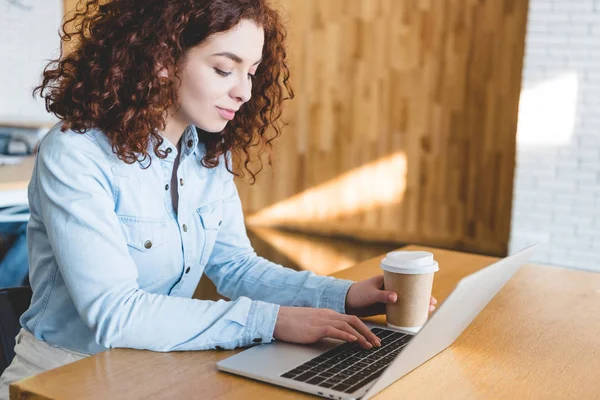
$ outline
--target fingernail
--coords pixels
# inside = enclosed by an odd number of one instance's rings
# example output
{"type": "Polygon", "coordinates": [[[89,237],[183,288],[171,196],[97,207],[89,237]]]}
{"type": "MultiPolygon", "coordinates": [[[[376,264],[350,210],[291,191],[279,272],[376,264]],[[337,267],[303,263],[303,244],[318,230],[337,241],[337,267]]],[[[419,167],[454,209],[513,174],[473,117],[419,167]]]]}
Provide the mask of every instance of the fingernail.
{"type": "Polygon", "coordinates": [[[367,342],[367,346],[369,349],[373,348],[373,345],[369,342],[367,342]]]}
{"type": "Polygon", "coordinates": [[[397,300],[397,296],[395,294],[391,294],[389,295],[389,299],[391,302],[395,302],[397,300]]]}
{"type": "Polygon", "coordinates": [[[351,341],[356,341],[359,339],[355,336],[351,335],[350,337],[351,341]]]}
{"type": "Polygon", "coordinates": [[[376,341],[376,345],[377,347],[381,347],[381,342],[380,341],[376,341]]]}
{"type": "Polygon", "coordinates": [[[435,306],[430,306],[429,309],[429,311],[434,311],[435,310],[435,306]]]}

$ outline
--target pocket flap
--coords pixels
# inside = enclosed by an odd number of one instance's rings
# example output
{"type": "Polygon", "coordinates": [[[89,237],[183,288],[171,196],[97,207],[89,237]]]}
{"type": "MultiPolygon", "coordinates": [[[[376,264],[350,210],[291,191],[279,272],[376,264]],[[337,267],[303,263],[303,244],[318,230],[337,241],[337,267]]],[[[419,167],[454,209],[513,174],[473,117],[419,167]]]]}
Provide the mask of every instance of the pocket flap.
{"type": "Polygon", "coordinates": [[[166,239],[166,220],[162,219],[146,218],[123,216],[118,216],[128,245],[142,251],[149,251],[154,247],[163,243],[166,239]]]}
{"type": "Polygon", "coordinates": [[[199,215],[204,229],[209,230],[215,230],[219,228],[222,222],[221,203],[214,203],[202,207],[197,209],[199,215]]]}

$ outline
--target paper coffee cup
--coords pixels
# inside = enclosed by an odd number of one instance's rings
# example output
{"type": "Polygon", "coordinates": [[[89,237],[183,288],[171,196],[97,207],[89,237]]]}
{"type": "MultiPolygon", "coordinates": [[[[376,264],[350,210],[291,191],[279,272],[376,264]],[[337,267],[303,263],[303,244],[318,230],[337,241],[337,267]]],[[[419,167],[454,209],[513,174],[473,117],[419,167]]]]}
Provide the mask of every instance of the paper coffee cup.
{"type": "Polygon", "coordinates": [[[430,302],[434,275],[439,269],[438,264],[435,260],[432,253],[423,251],[397,251],[388,253],[382,261],[380,266],[384,273],[384,285],[386,290],[394,291],[398,296],[396,303],[386,305],[387,326],[410,333],[417,333],[428,319],[430,302]]]}

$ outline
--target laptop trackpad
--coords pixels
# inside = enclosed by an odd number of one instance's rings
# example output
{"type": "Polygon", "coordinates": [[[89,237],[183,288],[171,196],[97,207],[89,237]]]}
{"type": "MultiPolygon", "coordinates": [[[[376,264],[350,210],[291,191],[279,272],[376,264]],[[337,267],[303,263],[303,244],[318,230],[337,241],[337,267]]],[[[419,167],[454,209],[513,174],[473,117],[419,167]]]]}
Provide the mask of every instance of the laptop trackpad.
{"type": "Polygon", "coordinates": [[[267,344],[256,346],[221,361],[217,364],[219,368],[226,371],[230,370],[249,373],[253,375],[257,373],[272,377],[278,377],[285,372],[321,354],[342,343],[344,341],[326,338],[316,343],[307,345],[301,345],[277,341],[267,344]]]}

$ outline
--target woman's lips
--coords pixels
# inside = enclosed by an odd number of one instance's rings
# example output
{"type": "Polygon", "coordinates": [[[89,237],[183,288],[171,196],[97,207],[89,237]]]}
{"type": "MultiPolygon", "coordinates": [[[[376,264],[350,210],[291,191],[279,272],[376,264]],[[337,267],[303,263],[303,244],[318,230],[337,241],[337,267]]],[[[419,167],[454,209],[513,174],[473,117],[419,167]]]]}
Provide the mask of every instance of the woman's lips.
{"type": "Polygon", "coordinates": [[[235,115],[235,111],[230,109],[226,109],[218,107],[215,108],[217,108],[219,113],[224,119],[229,120],[233,120],[233,119],[235,115]]]}

